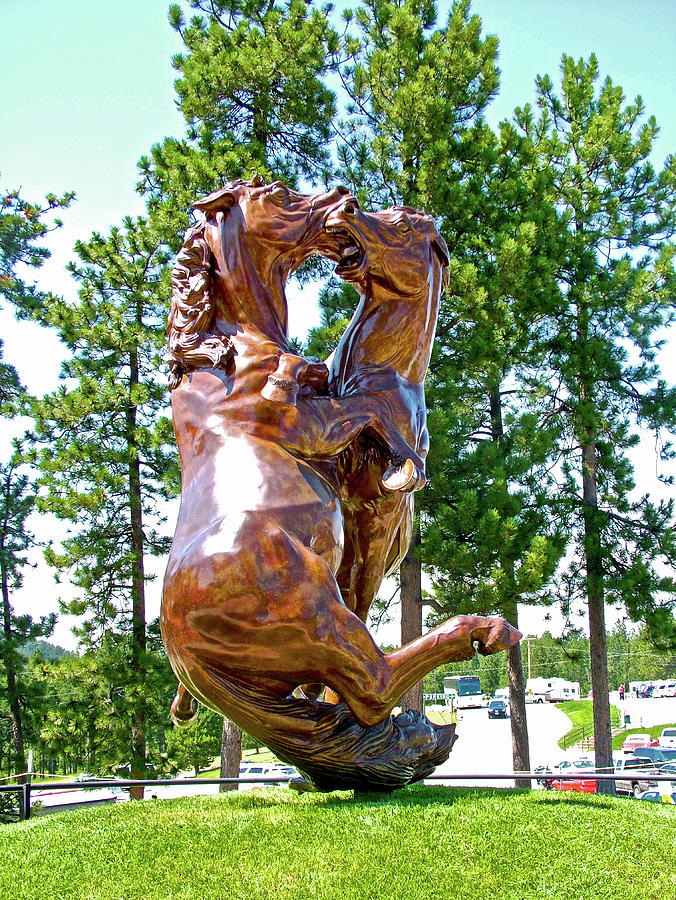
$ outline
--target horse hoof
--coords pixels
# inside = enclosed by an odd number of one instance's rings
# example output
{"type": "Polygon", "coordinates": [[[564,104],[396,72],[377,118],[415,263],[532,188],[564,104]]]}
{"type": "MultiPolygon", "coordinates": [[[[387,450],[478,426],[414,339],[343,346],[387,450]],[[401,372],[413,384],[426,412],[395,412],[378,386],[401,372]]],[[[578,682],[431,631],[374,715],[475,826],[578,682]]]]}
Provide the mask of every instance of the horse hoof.
{"type": "Polygon", "coordinates": [[[419,471],[412,460],[407,459],[400,465],[394,465],[387,469],[382,478],[382,484],[385,490],[392,492],[401,491],[409,492],[414,490],[418,490],[425,485],[425,477],[420,475],[419,471]]]}
{"type": "Polygon", "coordinates": [[[504,651],[518,644],[522,637],[522,633],[505,621],[507,620],[499,618],[495,618],[492,626],[485,640],[476,640],[478,652],[482,655],[490,655],[497,652],[504,651]]]}
{"type": "Polygon", "coordinates": [[[170,717],[173,725],[177,727],[186,727],[193,723],[197,718],[199,711],[199,706],[197,700],[193,698],[190,704],[189,711],[179,708],[179,704],[175,701],[172,705],[170,712],[170,717]]]}

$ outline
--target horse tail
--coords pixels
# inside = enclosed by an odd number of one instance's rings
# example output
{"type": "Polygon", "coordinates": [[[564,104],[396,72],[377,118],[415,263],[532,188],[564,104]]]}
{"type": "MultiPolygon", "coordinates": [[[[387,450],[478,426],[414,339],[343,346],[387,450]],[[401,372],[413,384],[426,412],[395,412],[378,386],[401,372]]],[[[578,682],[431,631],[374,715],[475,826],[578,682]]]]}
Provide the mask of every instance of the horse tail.
{"type": "Polygon", "coordinates": [[[242,729],[270,748],[280,760],[295,767],[314,789],[324,791],[352,789],[366,791],[392,791],[425,778],[447,759],[456,739],[455,724],[437,726],[417,711],[405,711],[373,726],[360,726],[346,703],[333,704],[290,696],[285,698],[271,697],[208,666],[201,666],[199,673],[198,696],[209,697],[209,707],[232,720],[242,729]]]}
{"type": "Polygon", "coordinates": [[[215,328],[215,307],[211,287],[212,252],[205,235],[206,220],[188,230],[172,271],[172,295],[167,327],[169,349],[168,358],[170,372],[169,379],[169,391],[180,385],[183,374],[201,367],[226,368],[233,358],[233,347],[230,339],[215,328]]]}

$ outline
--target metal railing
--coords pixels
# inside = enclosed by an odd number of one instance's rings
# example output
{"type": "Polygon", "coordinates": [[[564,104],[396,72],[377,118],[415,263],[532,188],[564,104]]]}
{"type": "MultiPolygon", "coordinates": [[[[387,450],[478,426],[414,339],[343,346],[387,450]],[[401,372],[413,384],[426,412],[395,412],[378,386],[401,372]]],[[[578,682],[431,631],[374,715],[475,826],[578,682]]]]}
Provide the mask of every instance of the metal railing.
{"type": "MultiPolygon", "coordinates": [[[[589,721],[581,725],[571,728],[561,739],[561,745],[563,750],[594,737],[594,721],[589,721]]],[[[622,724],[620,715],[611,709],[611,729],[620,729],[622,724]]]]}
{"type": "MultiPolygon", "coordinates": [[[[271,785],[293,782],[297,778],[287,775],[276,777],[272,774],[258,777],[154,779],[141,780],[103,779],[69,782],[32,782],[28,780],[20,784],[8,784],[0,785],[0,793],[17,793],[20,797],[20,819],[30,819],[31,796],[33,791],[49,789],[55,790],[90,789],[110,787],[122,788],[195,785],[202,786],[228,784],[232,785],[249,784],[271,785]]],[[[520,780],[529,782],[546,780],[555,781],[570,781],[589,780],[609,782],[623,781],[627,780],[627,774],[611,774],[589,770],[582,772],[564,774],[527,771],[520,772],[479,774],[475,773],[455,774],[436,774],[425,777],[422,782],[437,781],[509,781],[520,780]]],[[[674,775],[649,774],[644,778],[651,783],[675,781],[674,775]]],[[[375,789],[372,793],[389,793],[375,789]]],[[[366,789],[355,793],[369,794],[366,789]]]]}

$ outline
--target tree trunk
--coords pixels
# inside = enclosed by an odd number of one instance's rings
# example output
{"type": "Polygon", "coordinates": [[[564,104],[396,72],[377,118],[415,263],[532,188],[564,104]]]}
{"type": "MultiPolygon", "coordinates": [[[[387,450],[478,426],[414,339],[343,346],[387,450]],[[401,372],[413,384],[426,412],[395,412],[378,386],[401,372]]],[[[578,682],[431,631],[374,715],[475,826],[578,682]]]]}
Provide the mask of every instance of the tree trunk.
{"type": "Polygon", "coordinates": [[[3,634],[9,652],[3,660],[5,669],[5,680],[7,688],[7,697],[10,714],[10,724],[14,749],[14,761],[16,773],[23,774],[26,770],[26,762],[21,711],[15,672],[10,649],[12,633],[11,614],[9,599],[9,586],[8,573],[4,563],[0,568],[2,583],[3,634]]]}
{"type": "MultiPolygon", "coordinates": [[[[530,759],[525,696],[525,683],[520,644],[506,650],[506,662],[509,691],[513,768],[515,772],[523,772],[530,771],[530,759]]],[[[527,788],[533,786],[528,779],[515,778],[515,786],[527,788]]],[[[518,616],[515,609],[513,614],[507,617],[511,624],[518,628],[518,616]]]]}
{"type": "MultiPolygon", "coordinates": [[[[509,691],[513,768],[515,772],[530,771],[529,739],[527,725],[525,697],[525,685],[520,644],[506,650],[506,663],[509,691]]],[[[500,385],[496,384],[489,389],[489,397],[492,437],[502,457],[503,451],[504,429],[500,385]]],[[[503,608],[503,614],[510,623],[518,628],[518,610],[516,600],[503,608]]],[[[507,573],[509,585],[514,585],[514,567],[512,559],[505,559],[502,564],[507,573]]],[[[532,786],[529,780],[516,778],[514,786],[527,788],[532,786]]]]}
{"type": "MultiPolygon", "coordinates": [[[[595,750],[595,763],[599,771],[613,772],[612,741],[607,662],[607,647],[601,535],[597,497],[596,448],[594,440],[588,440],[582,447],[583,481],[584,541],[590,638],[590,649],[595,750]]],[[[597,793],[615,793],[614,784],[610,782],[598,782],[597,793]]]]}
{"type": "MultiPolygon", "coordinates": [[[[414,525],[412,540],[409,549],[400,566],[401,626],[401,642],[402,646],[414,640],[422,635],[422,614],[421,565],[420,553],[421,539],[419,526],[416,521],[414,525]]],[[[423,684],[421,680],[402,697],[400,704],[402,710],[414,710],[424,713],[423,684]]]]}
{"type": "MultiPolygon", "coordinates": [[[[27,780],[24,774],[27,769],[23,732],[23,726],[16,679],[16,673],[13,665],[10,645],[12,632],[11,613],[9,598],[9,584],[7,568],[3,563],[0,567],[2,586],[3,635],[7,646],[8,652],[3,660],[6,674],[7,697],[10,714],[10,725],[14,750],[14,765],[15,773],[19,775],[17,782],[22,784],[27,780]]],[[[23,792],[20,792],[18,803],[20,820],[26,819],[26,812],[23,792]]]]}
{"type": "MultiPolygon", "coordinates": [[[[239,774],[239,769],[242,753],[242,734],[240,729],[226,717],[223,722],[219,778],[237,778],[239,774]]],[[[219,784],[219,792],[239,789],[237,784],[219,784]]]]}
{"type": "MultiPolygon", "coordinates": [[[[136,348],[132,348],[130,355],[130,399],[126,415],[127,437],[129,460],[129,491],[132,562],[132,634],[131,663],[136,684],[142,686],[144,679],[146,639],[144,558],[144,537],[143,532],[141,478],[136,428],[136,408],[131,398],[139,382],[139,368],[136,348]]],[[[140,780],[146,778],[146,719],[145,700],[140,694],[131,705],[131,778],[140,780]]],[[[130,799],[143,799],[144,787],[131,787],[130,799]]]]}

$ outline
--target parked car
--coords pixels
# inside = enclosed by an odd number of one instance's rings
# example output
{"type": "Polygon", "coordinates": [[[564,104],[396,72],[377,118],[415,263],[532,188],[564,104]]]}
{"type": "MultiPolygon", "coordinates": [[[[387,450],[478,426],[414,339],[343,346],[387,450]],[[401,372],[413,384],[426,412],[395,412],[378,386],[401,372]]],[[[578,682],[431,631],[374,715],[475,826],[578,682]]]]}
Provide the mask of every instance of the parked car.
{"type": "Polygon", "coordinates": [[[672,748],[676,749],[676,728],[672,727],[663,729],[658,740],[659,746],[661,748],[672,748]]]}
{"type": "Polygon", "coordinates": [[[275,779],[283,779],[283,781],[257,781],[239,784],[237,789],[242,790],[272,786],[287,787],[288,780],[300,777],[295,768],[278,763],[262,762],[241,762],[239,773],[240,777],[256,779],[268,777],[275,779]]]}
{"type": "Polygon", "coordinates": [[[508,714],[508,704],[502,699],[491,699],[488,704],[488,718],[507,718],[508,714]]]}
{"type": "Polygon", "coordinates": [[[631,756],[636,758],[647,759],[654,763],[665,763],[676,759],[676,748],[648,747],[634,749],[631,756]]]}
{"type": "Polygon", "coordinates": [[[670,775],[674,777],[670,784],[672,791],[676,789],[676,761],[672,761],[664,764],[659,765],[658,770],[659,775],[670,775]]]}
{"type": "Polygon", "coordinates": [[[637,799],[650,802],[672,804],[676,804],[676,792],[672,792],[671,794],[661,794],[659,790],[652,788],[639,794],[637,799]]]}
{"type": "Polygon", "coordinates": [[[585,773],[595,769],[595,763],[591,759],[581,758],[576,760],[563,760],[552,767],[555,772],[570,774],[574,772],[581,772],[585,773]]]}
{"type": "Polygon", "coordinates": [[[597,787],[597,781],[594,779],[577,778],[564,780],[554,779],[551,783],[551,787],[557,790],[562,791],[584,792],[589,793],[596,793],[597,787]]]}
{"type": "Polygon", "coordinates": [[[646,790],[652,789],[656,786],[649,776],[657,774],[657,769],[647,760],[634,757],[626,759],[618,759],[615,763],[615,774],[621,774],[626,777],[616,779],[615,788],[617,793],[633,794],[636,798],[646,790]]]}
{"type": "MultiPolygon", "coordinates": [[[[538,783],[547,788],[555,787],[554,783],[557,774],[564,774],[568,775],[590,773],[595,772],[595,765],[593,761],[588,759],[582,759],[572,760],[565,759],[556,764],[549,766],[543,765],[536,767],[534,771],[543,777],[538,778],[538,783]]],[[[564,785],[570,782],[566,780],[559,782],[564,785]]],[[[581,790],[585,789],[578,787],[570,789],[581,790]]],[[[558,790],[565,790],[565,787],[559,787],[558,790]]]]}
{"type": "Polygon", "coordinates": [[[621,746],[623,753],[628,754],[632,753],[635,749],[643,747],[654,747],[658,746],[658,740],[653,738],[650,734],[644,733],[632,733],[624,741],[621,746]]]}

